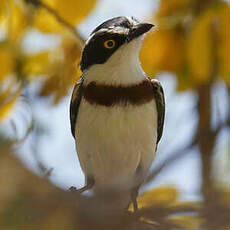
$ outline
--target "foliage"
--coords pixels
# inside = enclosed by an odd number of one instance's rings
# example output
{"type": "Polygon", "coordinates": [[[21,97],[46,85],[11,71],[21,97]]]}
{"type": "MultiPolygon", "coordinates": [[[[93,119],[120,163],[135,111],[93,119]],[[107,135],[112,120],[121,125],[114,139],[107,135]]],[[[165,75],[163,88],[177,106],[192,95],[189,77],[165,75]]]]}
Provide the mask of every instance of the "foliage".
{"type": "MultiPolygon", "coordinates": [[[[18,140],[14,139],[7,139],[4,135],[0,136],[0,179],[1,183],[0,192],[0,228],[10,230],[17,229],[41,229],[45,230],[58,229],[157,229],[161,230],[178,229],[230,229],[230,223],[229,219],[230,207],[229,197],[230,193],[229,187],[225,185],[220,188],[211,176],[211,165],[218,136],[223,129],[230,129],[230,110],[225,117],[214,128],[211,122],[213,115],[212,89],[220,82],[225,86],[229,102],[230,98],[230,32],[229,28],[230,12],[230,5],[228,1],[214,0],[161,0],[157,13],[150,19],[157,24],[157,29],[147,36],[140,54],[140,58],[144,69],[150,76],[154,77],[158,74],[166,71],[172,73],[177,80],[177,91],[184,91],[193,90],[197,96],[196,110],[198,118],[197,128],[190,145],[182,151],[179,151],[152,172],[147,181],[151,181],[166,167],[174,162],[187,151],[194,146],[198,147],[202,163],[202,179],[201,194],[203,199],[199,202],[181,202],[180,197],[180,191],[172,187],[159,187],[145,192],[137,198],[139,209],[135,214],[131,205],[126,213],[108,212],[102,209],[101,200],[97,197],[89,197],[71,193],[57,188],[48,181],[49,172],[41,165],[39,165],[44,177],[40,178],[28,170],[12,153],[17,151],[18,140]]],[[[87,17],[96,4],[96,0],[72,0],[68,1],[60,0],[0,0],[0,122],[9,117],[15,106],[22,96],[26,97],[26,89],[35,83],[40,86],[35,98],[52,98],[53,105],[57,104],[66,96],[73,85],[81,74],[78,66],[84,41],[75,27],[87,17]],[[33,52],[25,48],[27,38],[35,33],[42,37],[52,35],[60,40],[55,47],[47,49],[43,49],[33,52]]],[[[32,123],[25,137],[36,131],[32,123]]],[[[113,203],[110,199],[109,205],[113,203]]]]}
{"type": "Polygon", "coordinates": [[[208,82],[211,78],[214,62],[218,69],[217,77],[225,81],[228,86],[230,77],[229,66],[230,66],[229,47],[230,41],[228,23],[230,15],[230,7],[229,3],[222,1],[206,1],[207,3],[202,11],[197,12],[198,3],[194,0],[188,0],[172,1],[162,0],[158,11],[153,20],[158,24],[158,28],[147,38],[146,45],[143,47],[141,55],[143,66],[150,76],[154,76],[156,72],[163,71],[173,72],[177,76],[178,84],[178,90],[180,91],[197,88],[200,84],[208,82]],[[152,49],[148,49],[151,45],[152,49]]]}
{"type": "MultiPolygon", "coordinates": [[[[41,86],[40,96],[46,96],[53,95],[53,99],[54,103],[58,103],[62,97],[67,95],[69,89],[77,79],[80,73],[78,69],[78,64],[80,57],[82,42],[80,35],[76,37],[77,31],[74,35],[70,28],[74,29],[73,25],[77,25],[94,7],[96,1],[85,1],[83,5],[80,1],[70,1],[66,5],[64,1],[46,1],[42,2],[38,1],[8,0],[10,1],[0,1],[0,26],[2,37],[0,44],[0,62],[1,66],[0,75],[1,87],[0,92],[2,100],[1,107],[1,120],[8,114],[5,110],[10,111],[7,103],[14,103],[17,101],[8,98],[12,98],[10,90],[6,96],[5,94],[9,79],[11,80],[13,85],[18,84],[20,89],[27,87],[32,82],[39,82],[41,86]],[[42,33],[54,33],[60,38],[60,42],[54,49],[37,51],[36,53],[32,52],[28,52],[24,49],[23,44],[28,36],[36,30],[39,31],[42,37],[42,33]],[[78,14],[75,13],[75,9],[82,7],[78,14]],[[38,80],[38,76],[42,76],[42,80],[38,80]],[[4,94],[7,98],[4,101],[4,94]],[[59,17],[60,8],[62,10],[59,17]],[[72,23],[72,25],[67,23],[72,23]]],[[[19,93],[13,95],[19,97],[19,93]]]]}

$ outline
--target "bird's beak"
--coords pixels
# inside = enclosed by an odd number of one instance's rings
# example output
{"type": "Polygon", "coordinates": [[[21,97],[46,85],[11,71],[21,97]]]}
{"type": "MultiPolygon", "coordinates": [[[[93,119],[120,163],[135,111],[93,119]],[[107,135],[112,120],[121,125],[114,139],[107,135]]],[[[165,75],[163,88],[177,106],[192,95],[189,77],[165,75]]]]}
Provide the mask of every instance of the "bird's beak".
{"type": "Polygon", "coordinates": [[[127,42],[129,42],[135,38],[136,38],[142,35],[147,32],[153,27],[154,27],[154,25],[149,23],[142,23],[135,25],[130,31],[127,38],[127,42]]]}

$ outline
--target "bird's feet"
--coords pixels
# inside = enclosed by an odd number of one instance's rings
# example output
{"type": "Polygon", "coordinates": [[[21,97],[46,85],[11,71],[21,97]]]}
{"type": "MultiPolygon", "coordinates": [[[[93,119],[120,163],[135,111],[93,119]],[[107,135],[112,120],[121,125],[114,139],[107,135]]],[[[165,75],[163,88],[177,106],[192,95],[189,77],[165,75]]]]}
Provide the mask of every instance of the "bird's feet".
{"type": "Polygon", "coordinates": [[[69,189],[70,192],[74,193],[78,192],[78,190],[75,186],[71,186],[69,189]]]}
{"type": "Polygon", "coordinates": [[[87,178],[87,184],[83,187],[79,189],[78,190],[75,186],[71,186],[69,189],[70,192],[81,194],[82,193],[85,191],[89,190],[93,187],[95,183],[93,179],[89,178],[87,178]]]}
{"type": "Polygon", "coordinates": [[[138,205],[137,201],[138,191],[140,186],[133,188],[131,192],[131,200],[133,204],[134,212],[134,213],[138,211],[138,205]]]}

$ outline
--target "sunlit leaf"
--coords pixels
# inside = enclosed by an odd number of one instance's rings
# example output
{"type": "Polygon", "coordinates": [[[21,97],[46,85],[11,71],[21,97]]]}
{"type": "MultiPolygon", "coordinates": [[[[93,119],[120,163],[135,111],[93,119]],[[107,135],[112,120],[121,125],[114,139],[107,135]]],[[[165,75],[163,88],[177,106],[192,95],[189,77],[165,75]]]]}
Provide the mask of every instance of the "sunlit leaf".
{"type": "Polygon", "coordinates": [[[76,61],[79,61],[81,54],[81,46],[80,48],[74,37],[70,36],[65,36],[63,39],[61,44],[60,47],[62,49],[65,60],[67,60],[73,63],[79,64],[80,63],[76,61]]]}
{"type": "Polygon", "coordinates": [[[196,20],[190,34],[188,38],[187,47],[187,53],[188,67],[191,74],[196,81],[200,83],[204,83],[209,79],[212,72],[214,54],[213,47],[213,40],[212,42],[213,34],[213,29],[214,11],[208,10],[199,17],[196,20]]]}
{"type": "MultiPolygon", "coordinates": [[[[56,11],[56,13],[69,23],[75,25],[82,21],[89,13],[94,7],[96,2],[96,0],[85,0],[83,5],[81,0],[69,0],[68,3],[64,0],[43,0],[43,2],[56,11]]],[[[43,8],[38,8],[36,12],[35,13],[34,22],[34,26],[38,28],[40,30],[45,33],[57,33],[61,32],[64,28],[62,24],[58,21],[56,17],[45,9],[43,8]]]]}
{"type": "Polygon", "coordinates": [[[32,80],[34,76],[44,74],[45,72],[44,67],[45,69],[45,67],[49,61],[49,52],[45,51],[38,53],[33,55],[27,56],[24,61],[23,71],[24,75],[28,77],[31,81],[32,80]]]}
{"type": "Polygon", "coordinates": [[[54,51],[50,57],[50,61],[45,68],[45,73],[48,77],[44,82],[40,94],[42,96],[54,95],[54,102],[55,104],[59,102],[61,98],[67,95],[69,90],[77,80],[81,74],[78,64],[80,60],[80,56],[81,54],[80,49],[77,44],[75,40],[69,37],[65,37],[62,42],[60,46],[54,51]]]}
{"type": "Polygon", "coordinates": [[[149,76],[154,77],[155,71],[175,71],[182,68],[184,56],[184,41],[183,34],[179,31],[175,30],[159,29],[148,35],[144,42],[140,55],[140,59],[144,69],[149,76]]]}
{"type": "Polygon", "coordinates": [[[81,0],[68,0],[68,5],[67,2],[64,0],[55,0],[55,8],[60,15],[61,16],[66,20],[71,23],[75,24],[75,25],[82,21],[89,13],[95,6],[96,2],[96,0],[84,0],[84,4],[81,0]]]}
{"type": "Polygon", "coordinates": [[[230,6],[229,4],[225,4],[220,11],[219,16],[220,17],[219,34],[220,37],[218,43],[219,41],[218,52],[219,64],[220,76],[228,85],[230,88],[230,31],[229,27],[230,13],[230,6]]]}
{"type": "Polygon", "coordinates": [[[14,41],[21,37],[25,31],[25,29],[27,26],[29,22],[24,8],[20,5],[15,3],[14,1],[10,1],[10,5],[9,3],[10,9],[10,15],[8,21],[8,27],[9,31],[8,32],[9,38],[14,41]]]}
{"type": "Polygon", "coordinates": [[[0,3],[0,23],[6,18],[7,12],[7,0],[1,0],[0,3]]]}
{"type": "Polygon", "coordinates": [[[161,0],[159,8],[156,14],[156,18],[159,19],[163,17],[166,17],[177,12],[178,11],[184,9],[188,9],[189,4],[191,4],[193,0],[169,0],[171,1],[165,0],[161,0]]]}
{"type": "Polygon", "coordinates": [[[54,104],[57,104],[63,97],[67,95],[70,87],[76,82],[80,75],[77,73],[81,72],[77,70],[77,66],[71,65],[67,63],[60,63],[56,62],[58,63],[53,63],[50,67],[55,69],[56,71],[52,74],[55,74],[44,81],[40,94],[40,96],[43,96],[54,95],[54,104]]]}
{"type": "Polygon", "coordinates": [[[190,72],[187,65],[185,64],[183,67],[183,68],[176,72],[177,84],[177,91],[181,91],[180,92],[184,91],[191,90],[198,86],[199,84],[193,77],[190,72]]]}
{"type": "Polygon", "coordinates": [[[34,20],[33,25],[41,31],[45,33],[58,33],[62,31],[64,29],[62,25],[58,22],[56,18],[45,9],[41,8],[38,8],[35,13],[34,18],[34,20]]]}
{"type": "Polygon", "coordinates": [[[10,49],[4,44],[0,45],[0,67],[1,65],[0,72],[0,83],[4,77],[5,77],[13,71],[14,65],[13,54],[12,54],[10,49]]]}

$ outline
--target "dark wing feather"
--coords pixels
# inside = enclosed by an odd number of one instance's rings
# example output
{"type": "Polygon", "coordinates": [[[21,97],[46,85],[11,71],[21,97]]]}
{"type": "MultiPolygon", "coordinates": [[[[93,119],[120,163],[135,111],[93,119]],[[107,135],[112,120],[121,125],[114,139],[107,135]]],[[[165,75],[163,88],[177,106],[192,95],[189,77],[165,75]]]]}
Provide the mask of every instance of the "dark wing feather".
{"type": "Polygon", "coordinates": [[[165,115],[165,102],[163,89],[159,81],[155,80],[156,79],[151,79],[151,81],[154,91],[154,95],[156,103],[157,110],[158,116],[158,127],[157,131],[158,135],[157,139],[157,143],[159,142],[162,136],[163,130],[164,121],[165,115]]]}
{"type": "Polygon", "coordinates": [[[83,88],[83,79],[82,76],[76,84],[73,90],[70,106],[70,113],[71,131],[73,136],[75,139],[75,129],[77,118],[79,108],[82,96],[83,88]]]}

